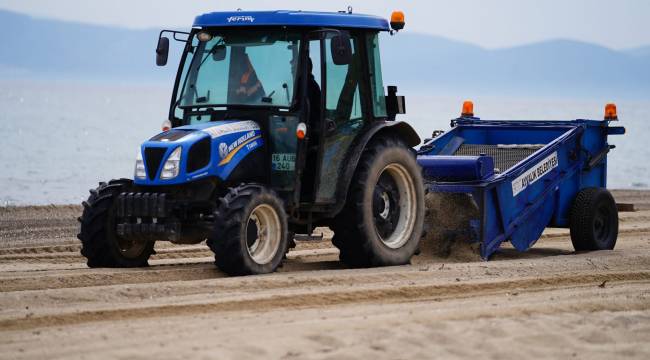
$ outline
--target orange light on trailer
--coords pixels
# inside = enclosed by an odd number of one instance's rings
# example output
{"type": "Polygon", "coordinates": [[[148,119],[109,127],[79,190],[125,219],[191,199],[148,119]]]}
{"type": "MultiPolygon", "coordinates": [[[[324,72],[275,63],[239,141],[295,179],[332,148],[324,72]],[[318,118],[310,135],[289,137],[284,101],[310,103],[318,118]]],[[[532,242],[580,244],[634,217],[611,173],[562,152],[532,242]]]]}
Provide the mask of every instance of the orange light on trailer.
{"type": "Polygon", "coordinates": [[[614,120],[618,120],[617,113],[617,109],[615,104],[613,103],[607,103],[605,107],[605,115],[604,119],[609,121],[614,120]]]}
{"type": "Polygon", "coordinates": [[[303,140],[306,136],[307,131],[306,124],[301,122],[302,123],[299,123],[296,129],[296,135],[299,140],[303,140]]]}
{"type": "Polygon", "coordinates": [[[398,31],[403,29],[405,25],[405,16],[403,12],[401,11],[394,11],[391,15],[390,25],[393,30],[398,31]]]}
{"type": "Polygon", "coordinates": [[[474,106],[473,102],[468,100],[463,103],[461,115],[463,117],[474,117],[474,106]]]}

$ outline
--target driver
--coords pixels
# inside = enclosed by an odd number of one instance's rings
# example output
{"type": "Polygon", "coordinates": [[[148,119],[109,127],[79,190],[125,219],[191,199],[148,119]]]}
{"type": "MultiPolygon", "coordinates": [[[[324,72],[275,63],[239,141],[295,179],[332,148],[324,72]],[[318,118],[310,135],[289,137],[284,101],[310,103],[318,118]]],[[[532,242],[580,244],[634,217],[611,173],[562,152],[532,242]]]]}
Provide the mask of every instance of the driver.
{"type": "Polygon", "coordinates": [[[255,71],[248,55],[249,54],[244,54],[243,64],[238,86],[235,92],[235,102],[244,104],[259,103],[264,95],[265,93],[264,89],[255,71]]]}

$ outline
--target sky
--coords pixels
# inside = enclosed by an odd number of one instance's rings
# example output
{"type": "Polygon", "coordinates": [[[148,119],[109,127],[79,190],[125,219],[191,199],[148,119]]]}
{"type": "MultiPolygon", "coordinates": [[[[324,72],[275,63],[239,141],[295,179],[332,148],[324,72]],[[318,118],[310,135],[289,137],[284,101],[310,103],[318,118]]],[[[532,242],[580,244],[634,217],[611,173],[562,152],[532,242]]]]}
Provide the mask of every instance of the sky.
{"type": "Polygon", "coordinates": [[[614,49],[626,49],[650,45],[650,1],[646,0],[420,0],[400,1],[360,0],[297,1],[291,0],[262,1],[258,0],[239,0],[235,2],[185,0],[0,0],[0,8],[28,14],[37,17],[133,28],[189,28],[195,16],[204,12],[234,10],[239,7],[245,10],[295,9],[308,10],[331,11],[345,10],[350,4],[355,12],[372,14],[389,17],[392,10],[401,10],[405,12],[408,31],[436,35],[471,43],[487,48],[501,48],[560,38],[594,43],[614,49]]]}

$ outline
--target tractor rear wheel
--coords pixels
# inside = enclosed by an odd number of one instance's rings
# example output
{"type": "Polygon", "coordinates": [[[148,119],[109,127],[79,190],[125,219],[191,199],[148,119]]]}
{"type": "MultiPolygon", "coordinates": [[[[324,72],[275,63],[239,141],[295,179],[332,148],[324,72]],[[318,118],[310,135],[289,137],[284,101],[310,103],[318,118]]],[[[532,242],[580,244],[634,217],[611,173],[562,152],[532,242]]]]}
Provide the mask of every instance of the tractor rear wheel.
{"type": "Polygon", "coordinates": [[[148,242],[130,241],[119,237],[116,233],[115,212],[117,195],[132,190],[132,181],[127,179],[112,180],[108,183],[101,182],[98,188],[90,190],[90,198],[82,203],[84,208],[82,216],[77,219],[81,222],[80,232],[77,236],[82,243],[81,254],[87,258],[87,266],[92,267],[108,267],[123,268],[148,266],[148,259],[153,253],[154,242],[148,242]]]}
{"type": "Polygon", "coordinates": [[[570,214],[570,234],[575,251],[612,250],[615,246],[618,234],[618,211],[614,198],[608,190],[603,188],[586,188],[579,192],[572,206],[570,214]]]}
{"type": "Polygon", "coordinates": [[[351,184],[346,206],[334,221],[332,225],[334,232],[333,243],[340,251],[340,260],[349,266],[360,267],[401,265],[408,263],[417,250],[423,229],[424,207],[424,188],[420,169],[411,151],[400,141],[389,138],[381,138],[368,145],[362,156],[351,184]]]}
{"type": "Polygon", "coordinates": [[[215,254],[215,263],[223,271],[230,275],[249,275],[269,273],[274,272],[280,265],[288,249],[287,219],[283,203],[276,194],[260,185],[254,184],[246,184],[235,188],[231,188],[225,196],[219,199],[219,204],[215,216],[215,227],[207,242],[208,245],[215,254]]]}

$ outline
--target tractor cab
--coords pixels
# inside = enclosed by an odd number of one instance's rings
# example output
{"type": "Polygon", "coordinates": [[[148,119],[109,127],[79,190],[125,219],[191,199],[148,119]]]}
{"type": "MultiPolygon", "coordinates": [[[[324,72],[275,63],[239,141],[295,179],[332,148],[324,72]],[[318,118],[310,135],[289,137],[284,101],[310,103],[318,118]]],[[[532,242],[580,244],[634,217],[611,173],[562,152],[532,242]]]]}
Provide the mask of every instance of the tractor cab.
{"type": "MultiPolygon", "coordinates": [[[[178,71],[169,113],[172,128],[228,121],[255,121],[258,125],[267,150],[254,167],[258,169],[260,181],[269,182],[274,190],[282,194],[290,206],[299,210],[335,210],[338,196],[343,196],[340,181],[344,174],[346,159],[357,138],[375,123],[393,120],[400,109],[392,104],[399,104],[395,91],[388,92],[393,98],[387,99],[382,77],[379,47],[379,32],[391,30],[387,21],[379,17],[349,13],[330,13],[289,11],[247,12],[239,11],[209,13],[196,17],[191,33],[172,32],[175,39],[187,41],[178,71]]],[[[165,64],[169,42],[162,31],[157,52],[158,64],[165,64]]]]}

